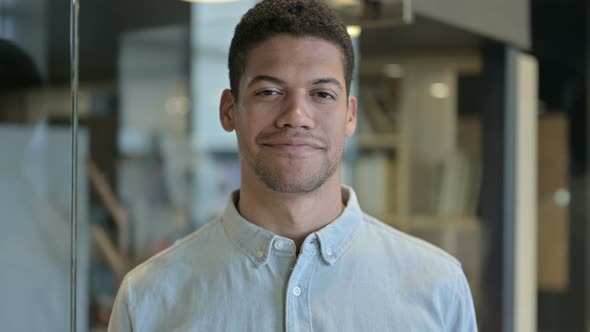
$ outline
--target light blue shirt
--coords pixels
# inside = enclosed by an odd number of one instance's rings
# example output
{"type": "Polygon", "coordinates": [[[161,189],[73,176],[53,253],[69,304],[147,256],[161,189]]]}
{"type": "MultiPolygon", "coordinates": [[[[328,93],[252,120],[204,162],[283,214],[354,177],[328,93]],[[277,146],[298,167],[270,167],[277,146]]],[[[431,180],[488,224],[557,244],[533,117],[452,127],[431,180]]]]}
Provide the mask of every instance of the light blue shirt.
{"type": "Polygon", "coordinates": [[[464,332],[477,330],[473,304],[469,288],[459,262],[441,250],[425,242],[400,232],[362,212],[352,189],[343,186],[343,197],[347,207],[336,220],[306,238],[297,256],[294,241],[274,234],[247,221],[239,214],[235,206],[240,192],[234,192],[222,216],[136,268],[125,276],[116,299],[108,331],[288,331],[363,331],[435,331],[464,332]]]}

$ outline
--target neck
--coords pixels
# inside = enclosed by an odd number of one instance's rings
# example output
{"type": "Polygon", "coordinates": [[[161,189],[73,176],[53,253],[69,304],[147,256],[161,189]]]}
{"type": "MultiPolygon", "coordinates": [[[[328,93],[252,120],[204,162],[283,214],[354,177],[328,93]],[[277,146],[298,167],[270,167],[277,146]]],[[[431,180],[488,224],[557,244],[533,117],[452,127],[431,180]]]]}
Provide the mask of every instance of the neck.
{"type": "Polygon", "coordinates": [[[337,172],[313,193],[282,193],[274,191],[268,188],[256,178],[242,177],[239,204],[240,214],[249,221],[278,235],[292,239],[295,243],[298,251],[303,242],[308,235],[322,228],[337,218],[342,212],[344,208],[341,189],[339,172],[337,172]]]}

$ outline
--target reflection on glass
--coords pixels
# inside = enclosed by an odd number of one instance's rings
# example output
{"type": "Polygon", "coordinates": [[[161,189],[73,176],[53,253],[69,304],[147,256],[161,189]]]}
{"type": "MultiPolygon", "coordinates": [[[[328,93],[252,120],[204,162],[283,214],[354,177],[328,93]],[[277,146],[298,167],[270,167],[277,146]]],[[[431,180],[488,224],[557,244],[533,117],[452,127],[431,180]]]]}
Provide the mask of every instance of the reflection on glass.
{"type": "MultiPolygon", "coordinates": [[[[49,71],[49,48],[47,7],[44,1],[1,1],[0,8],[0,209],[3,215],[0,225],[0,294],[0,320],[4,331],[66,331],[70,329],[70,237],[71,157],[70,153],[71,137],[69,122],[70,110],[70,92],[67,82],[54,83],[49,71]]],[[[89,267],[88,188],[81,175],[78,189],[79,199],[78,219],[79,223],[78,274],[77,314],[79,318],[78,331],[87,331],[88,319],[89,267]]],[[[89,138],[86,130],[81,130],[79,140],[81,162],[89,155],[89,138]]],[[[57,68],[69,77],[69,68],[57,68]]],[[[68,34],[61,36],[67,44],[68,34]]],[[[70,15],[66,6],[64,15],[70,15]]]]}

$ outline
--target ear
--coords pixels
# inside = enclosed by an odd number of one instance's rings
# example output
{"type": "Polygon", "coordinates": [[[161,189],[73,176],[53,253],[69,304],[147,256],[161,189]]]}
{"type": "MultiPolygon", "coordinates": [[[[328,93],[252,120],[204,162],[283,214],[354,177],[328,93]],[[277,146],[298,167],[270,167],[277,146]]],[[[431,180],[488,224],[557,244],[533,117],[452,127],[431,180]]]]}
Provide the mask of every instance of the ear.
{"type": "Polygon", "coordinates": [[[225,89],[222,94],[220,102],[219,111],[220,121],[223,128],[225,130],[228,132],[235,130],[236,125],[235,112],[236,106],[233,94],[230,89],[225,89]]]}
{"type": "Polygon", "coordinates": [[[356,97],[352,96],[348,96],[348,102],[347,115],[345,133],[347,137],[348,137],[352,136],[355,132],[357,123],[357,101],[356,97]]]}

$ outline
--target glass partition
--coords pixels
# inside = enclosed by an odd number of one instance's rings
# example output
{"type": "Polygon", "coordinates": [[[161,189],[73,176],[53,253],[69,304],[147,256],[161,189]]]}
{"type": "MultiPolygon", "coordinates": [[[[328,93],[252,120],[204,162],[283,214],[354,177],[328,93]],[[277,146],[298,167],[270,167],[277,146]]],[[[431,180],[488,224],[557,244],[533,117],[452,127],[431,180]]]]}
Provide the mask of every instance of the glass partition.
{"type": "MultiPolygon", "coordinates": [[[[43,0],[0,0],[0,210],[3,216],[0,225],[0,319],[3,331],[70,331],[71,280],[70,249],[73,244],[70,237],[72,156],[70,71],[69,58],[69,27],[70,7],[67,1],[59,4],[43,0]],[[58,13],[65,20],[55,21],[49,12],[58,13]]],[[[77,331],[86,331],[88,319],[90,266],[89,206],[89,187],[86,181],[84,162],[90,153],[90,138],[86,128],[81,128],[78,137],[80,169],[78,185],[78,242],[76,248],[78,260],[77,271],[78,276],[76,301],[77,331]]]]}

